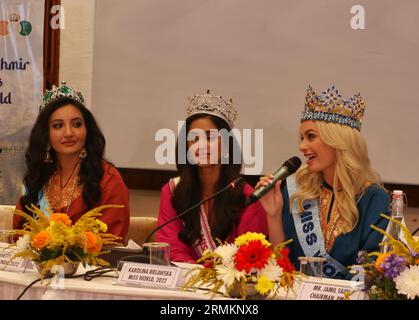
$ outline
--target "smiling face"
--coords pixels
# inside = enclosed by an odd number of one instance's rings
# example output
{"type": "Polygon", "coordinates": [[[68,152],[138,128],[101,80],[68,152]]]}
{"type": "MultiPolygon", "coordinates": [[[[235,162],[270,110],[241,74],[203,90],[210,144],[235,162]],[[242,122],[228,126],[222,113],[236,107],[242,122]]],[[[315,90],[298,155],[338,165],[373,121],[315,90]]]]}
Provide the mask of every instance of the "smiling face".
{"type": "Polygon", "coordinates": [[[336,156],[335,149],[326,144],[321,138],[315,122],[310,120],[308,120],[301,123],[300,132],[301,142],[299,148],[307,159],[307,164],[311,173],[322,173],[327,183],[331,184],[334,175],[336,156]]]}
{"type": "Polygon", "coordinates": [[[200,167],[220,164],[221,152],[221,138],[218,133],[218,129],[215,123],[208,117],[204,117],[193,120],[191,123],[188,134],[188,151],[194,159],[194,162],[200,167]]]}
{"type": "Polygon", "coordinates": [[[85,144],[87,132],[84,119],[82,114],[78,108],[71,104],[69,104],[61,107],[52,113],[49,120],[49,140],[52,147],[58,155],[73,155],[77,156],[85,144]]]}

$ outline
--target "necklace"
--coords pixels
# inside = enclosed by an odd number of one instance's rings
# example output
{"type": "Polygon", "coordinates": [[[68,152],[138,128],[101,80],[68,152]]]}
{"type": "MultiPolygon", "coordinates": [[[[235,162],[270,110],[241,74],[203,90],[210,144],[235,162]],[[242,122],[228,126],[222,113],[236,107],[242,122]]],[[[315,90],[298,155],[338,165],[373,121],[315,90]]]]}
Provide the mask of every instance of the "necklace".
{"type": "Polygon", "coordinates": [[[79,166],[78,163],[73,167],[73,168],[71,173],[66,182],[63,187],[62,184],[62,177],[60,173],[60,184],[61,190],[65,189],[65,188],[68,184],[70,180],[73,176],[74,173],[79,166]]]}
{"type": "Polygon", "coordinates": [[[77,164],[73,169],[72,173],[62,188],[61,183],[61,175],[58,170],[50,179],[45,189],[45,194],[47,198],[49,204],[51,208],[57,212],[63,208],[66,208],[64,212],[61,212],[68,214],[71,204],[74,198],[78,196],[80,192],[79,187],[78,189],[80,180],[78,172],[79,164],[77,164]]]}
{"type": "Polygon", "coordinates": [[[75,182],[70,196],[66,199],[68,204],[65,212],[68,216],[68,212],[72,202],[74,194],[78,186],[79,182],[79,175],[77,175],[76,182],[75,182]]]}

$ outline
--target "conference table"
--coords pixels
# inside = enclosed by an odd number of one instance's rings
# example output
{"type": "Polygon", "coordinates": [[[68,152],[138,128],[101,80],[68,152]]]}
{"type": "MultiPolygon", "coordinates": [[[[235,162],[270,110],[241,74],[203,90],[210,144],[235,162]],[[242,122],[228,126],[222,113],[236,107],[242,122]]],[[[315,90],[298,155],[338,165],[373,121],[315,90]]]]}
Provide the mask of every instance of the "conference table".
{"type": "MultiPolygon", "coordinates": [[[[155,287],[146,287],[122,285],[118,283],[116,271],[109,274],[115,277],[97,277],[87,282],[83,277],[61,279],[63,282],[58,285],[54,283],[54,279],[45,279],[41,282],[38,282],[29,288],[21,298],[23,300],[132,300],[136,299],[141,300],[145,299],[150,300],[225,300],[232,299],[220,294],[214,294],[207,290],[201,289],[193,290],[184,290],[180,288],[170,289],[155,287]]],[[[29,284],[40,277],[36,270],[24,273],[5,271],[0,270],[0,300],[16,300],[29,284]]],[[[349,281],[330,279],[322,279],[310,277],[303,282],[297,281],[293,291],[282,292],[274,299],[285,300],[293,300],[297,298],[300,289],[302,285],[309,283],[325,284],[348,287],[351,282],[349,281]]],[[[87,270],[81,266],[76,274],[82,274],[87,270]]],[[[364,299],[361,295],[356,299],[364,299]]],[[[187,268],[182,270],[186,272],[187,268]]]]}

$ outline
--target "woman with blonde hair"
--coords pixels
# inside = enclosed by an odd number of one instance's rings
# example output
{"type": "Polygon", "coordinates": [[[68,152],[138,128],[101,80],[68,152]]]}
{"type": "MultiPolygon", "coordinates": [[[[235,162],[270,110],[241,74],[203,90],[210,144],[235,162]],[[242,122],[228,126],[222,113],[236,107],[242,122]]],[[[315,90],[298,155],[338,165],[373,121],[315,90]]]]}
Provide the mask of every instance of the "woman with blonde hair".
{"type": "MultiPolygon", "coordinates": [[[[389,197],[382,185],[380,178],[371,167],[366,144],[360,132],[361,123],[365,108],[365,102],[359,94],[348,100],[344,99],[333,86],[321,94],[317,94],[309,86],[301,119],[300,132],[301,142],[299,148],[307,160],[307,164],[302,166],[295,174],[287,178],[281,186],[279,181],[273,190],[260,200],[267,214],[270,240],[274,245],[288,239],[293,239],[290,245],[292,260],[298,265],[298,257],[324,257],[326,261],[323,267],[323,274],[328,277],[341,278],[350,278],[347,267],[356,263],[357,254],[360,250],[373,251],[378,250],[382,236],[369,226],[374,225],[385,229],[388,221],[379,215],[389,213],[389,197]]],[[[261,178],[256,188],[269,184],[274,176],[270,175],[261,178]]]]}

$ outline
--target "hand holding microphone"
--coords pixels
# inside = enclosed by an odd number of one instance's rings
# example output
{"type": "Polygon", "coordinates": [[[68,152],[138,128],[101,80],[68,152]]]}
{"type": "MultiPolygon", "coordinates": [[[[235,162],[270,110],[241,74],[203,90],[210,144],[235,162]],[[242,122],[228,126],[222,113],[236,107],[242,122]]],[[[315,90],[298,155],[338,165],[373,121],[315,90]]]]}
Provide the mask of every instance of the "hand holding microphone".
{"type": "Polygon", "coordinates": [[[249,196],[248,204],[260,200],[262,205],[268,216],[275,216],[281,213],[283,205],[282,194],[280,189],[280,185],[281,181],[285,179],[290,175],[297,171],[301,164],[301,160],[297,157],[293,157],[285,162],[274,174],[265,176],[260,178],[260,180],[256,186],[256,190],[249,196]],[[274,190],[270,192],[273,188],[274,190]]]}
{"type": "Polygon", "coordinates": [[[279,215],[282,211],[283,203],[281,188],[281,180],[276,181],[276,183],[272,182],[274,177],[273,174],[268,174],[265,176],[261,177],[259,182],[256,184],[255,189],[257,189],[268,186],[268,185],[272,184],[275,186],[261,198],[259,199],[264,209],[268,216],[275,216],[279,215]]]}

